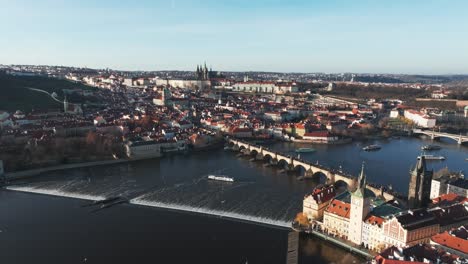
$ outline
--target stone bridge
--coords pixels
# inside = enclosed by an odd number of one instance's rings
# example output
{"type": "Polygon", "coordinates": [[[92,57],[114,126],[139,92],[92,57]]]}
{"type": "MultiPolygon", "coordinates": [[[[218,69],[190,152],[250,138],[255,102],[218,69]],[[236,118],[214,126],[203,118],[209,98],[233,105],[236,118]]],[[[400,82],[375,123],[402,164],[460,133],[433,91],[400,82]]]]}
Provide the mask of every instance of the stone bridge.
{"type": "Polygon", "coordinates": [[[453,134],[440,132],[431,131],[429,130],[413,129],[412,132],[414,134],[421,134],[429,136],[432,139],[440,138],[443,137],[452,139],[456,141],[457,141],[458,144],[462,144],[466,142],[468,142],[468,136],[465,136],[453,134]]]}
{"type": "MultiPolygon", "coordinates": [[[[295,170],[302,168],[305,173],[305,177],[316,177],[320,174],[326,176],[328,184],[339,184],[345,183],[349,190],[355,190],[357,182],[357,177],[345,173],[340,171],[317,164],[314,164],[308,161],[303,160],[297,157],[289,156],[262,146],[255,145],[251,143],[236,139],[227,139],[228,144],[233,150],[242,152],[244,154],[254,156],[256,160],[260,160],[264,162],[282,167],[288,170],[295,170]]],[[[381,195],[387,200],[391,200],[395,198],[391,193],[383,192],[380,188],[369,185],[365,186],[377,196],[381,195]]]]}
{"type": "Polygon", "coordinates": [[[330,183],[335,183],[342,181],[347,184],[350,188],[354,188],[357,181],[357,178],[323,166],[318,164],[312,164],[312,163],[293,156],[288,156],[279,152],[271,150],[262,146],[254,145],[250,143],[234,139],[228,139],[228,143],[234,150],[239,151],[247,155],[255,156],[255,159],[264,161],[274,165],[279,165],[288,170],[294,170],[301,167],[305,172],[305,177],[313,177],[320,174],[325,175],[327,179],[330,183]]]}

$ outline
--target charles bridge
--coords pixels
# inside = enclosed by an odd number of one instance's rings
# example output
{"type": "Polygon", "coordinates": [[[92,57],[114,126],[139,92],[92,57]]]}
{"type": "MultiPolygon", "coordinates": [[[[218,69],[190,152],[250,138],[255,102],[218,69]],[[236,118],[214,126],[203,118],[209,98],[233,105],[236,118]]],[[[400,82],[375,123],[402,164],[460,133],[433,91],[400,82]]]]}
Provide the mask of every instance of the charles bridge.
{"type": "MultiPolygon", "coordinates": [[[[227,141],[227,146],[233,150],[238,151],[246,155],[252,156],[256,160],[262,161],[269,164],[278,166],[289,171],[300,170],[301,168],[304,172],[304,178],[309,178],[320,177],[320,175],[324,175],[327,180],[327,184],[344,185],[351,190],[355,190],[357,182],[357,177],[338,170],[321,165],[317,163],[313,163],[305,160],[278,152],[243,140],[228,138],[227,141]]],[[[383,186],[379,186],[369,183],[368,182],[366,188],[371,191],[377,196],[381,196],[386,200],[391,200],[398,198],[396,194],[392,193],[388,190],[384,190],[383,186]]]]}

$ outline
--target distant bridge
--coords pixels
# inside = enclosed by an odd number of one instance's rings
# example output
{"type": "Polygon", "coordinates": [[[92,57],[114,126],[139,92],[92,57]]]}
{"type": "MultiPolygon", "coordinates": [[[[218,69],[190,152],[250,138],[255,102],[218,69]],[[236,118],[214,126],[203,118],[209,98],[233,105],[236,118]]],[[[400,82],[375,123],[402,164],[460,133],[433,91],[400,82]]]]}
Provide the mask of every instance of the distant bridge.
{"type": "MultiPolygon", "coordinates": [[[[282,166],[290,171],[298,169],[302,167],[305,172],[305,177],[316,177],[321,174],[327,178],[327,183],[333,184],[346,183],[346,186],[351,190],[355,190],[357,182],[357,177],[345,173],[331,168],[328,168],[322,165],[312,163],[301,159],[297,157],[289,156],[273,150],[244,141],[230,138],[231,139],[227,139],[228,144],[233,150],[242,152],[244,154],[254,156],[256,160],[260,160],[267,163],[274,165],[282,166]]],[[[383,190],[368,184],[366,188],[372,191],[376,196],[381,195],[387,200],[391,200],[395,198],[393,194],[381,191],[383,190]]]]}
{"type": "Polygon", "coordinates": [[[440,132],[431,131],[429,130],[413,129],[412,132],[414,134],[421,134],[429,136],[432,139],[441,138],[441,137],[453,139],[453,140],[457,141],[458,144],[462,144],[466,142],[468,142],[468,136],[465,136],[453,134],[440,132]]]}

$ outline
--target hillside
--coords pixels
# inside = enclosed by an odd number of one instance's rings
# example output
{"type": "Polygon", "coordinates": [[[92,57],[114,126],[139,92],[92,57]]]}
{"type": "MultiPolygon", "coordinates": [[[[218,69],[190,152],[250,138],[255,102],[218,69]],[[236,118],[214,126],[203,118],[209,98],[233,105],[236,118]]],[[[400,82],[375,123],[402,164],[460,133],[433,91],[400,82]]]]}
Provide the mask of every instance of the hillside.
{"type": "Polygon", "coordinates": [[[50,93],[56,92],[61,98],[63,95],[62,89],[95,89],[95,88],[72,82],[65,80],[43,77],[15,76],[0,73],[0,110],[5,110],[11,112],[17,110],[28,112],[34,109],[39,110],[54,109],[58,109],[63,106],[46,94],[30,90],[26,87],[30,87],[44,90],[50,93]]]}

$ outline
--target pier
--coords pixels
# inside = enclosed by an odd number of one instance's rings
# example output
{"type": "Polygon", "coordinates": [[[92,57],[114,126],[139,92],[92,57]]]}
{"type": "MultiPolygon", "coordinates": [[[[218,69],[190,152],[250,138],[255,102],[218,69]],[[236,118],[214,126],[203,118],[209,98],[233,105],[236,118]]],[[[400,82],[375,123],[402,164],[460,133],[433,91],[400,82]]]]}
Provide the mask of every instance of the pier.
{"type": "Polygon", "coordinates": [[[299,258],[298,259],[299,253],[299,237],[300,233],[296,232],[292,232],[288,233],[288,245],[286,263],[289,264],[298,264],[299,258]]]}

